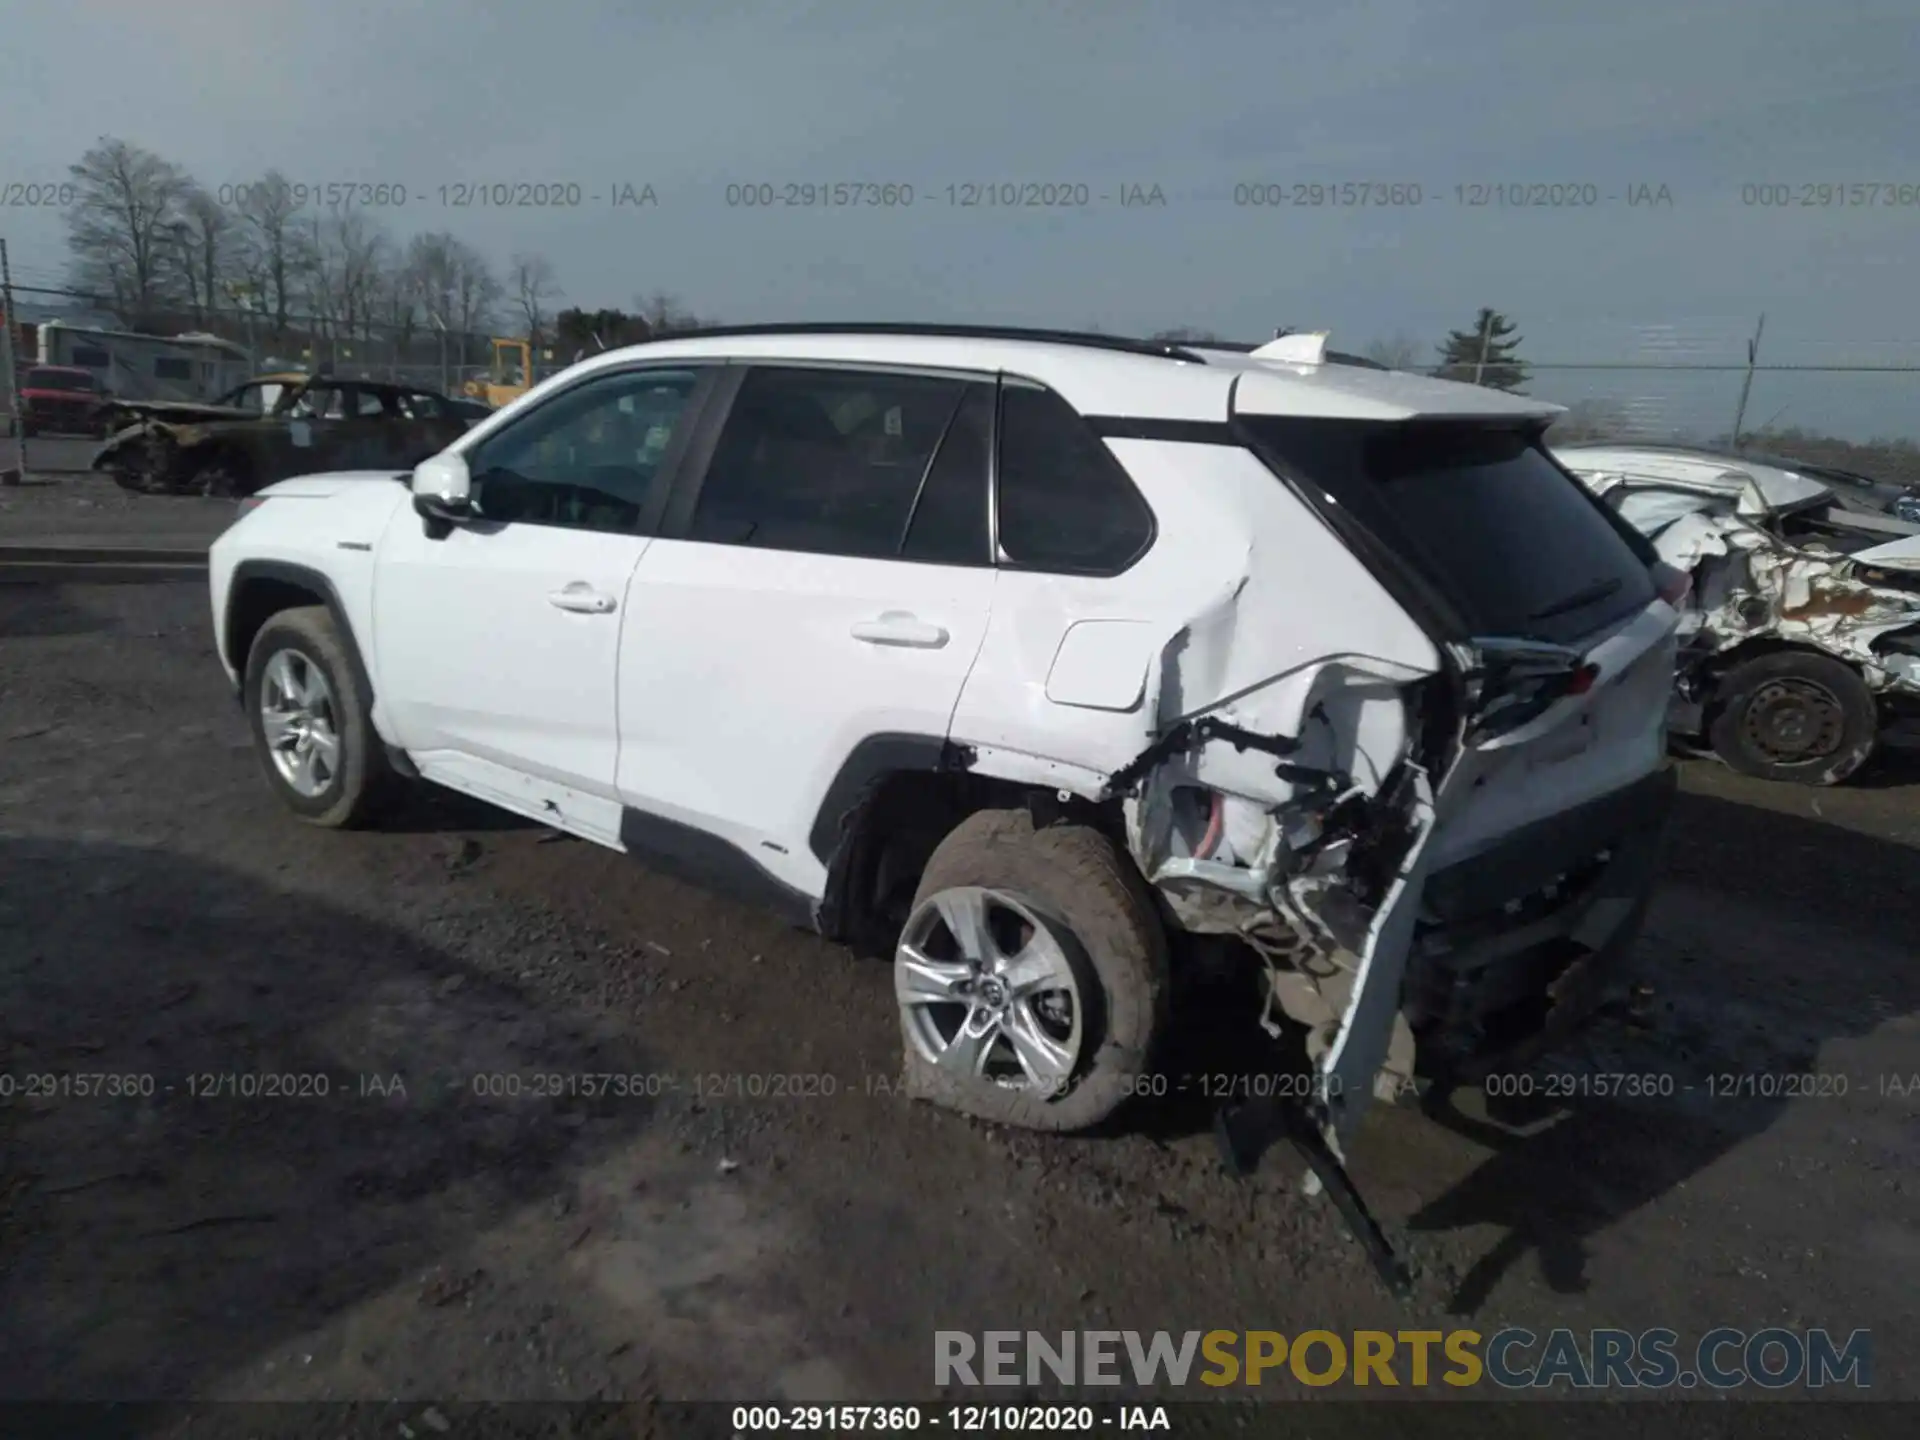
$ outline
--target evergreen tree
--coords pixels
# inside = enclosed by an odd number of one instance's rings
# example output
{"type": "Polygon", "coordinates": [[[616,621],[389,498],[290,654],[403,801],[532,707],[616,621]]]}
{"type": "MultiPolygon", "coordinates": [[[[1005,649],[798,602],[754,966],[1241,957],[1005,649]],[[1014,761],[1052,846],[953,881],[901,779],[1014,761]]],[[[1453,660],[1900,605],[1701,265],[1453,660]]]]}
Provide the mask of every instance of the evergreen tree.
{"type": "Polygon", "coordinates": [[[1442,378],[1478,384],[1516,393],[1527,381],[1525,366],[1515,355],[1521,340],[1515,333],[1515,325],[1494,309],[1481,308],[1471,329],[1450,332],[1440,347],[1441,362],[1435,373],[1442,378]]]}

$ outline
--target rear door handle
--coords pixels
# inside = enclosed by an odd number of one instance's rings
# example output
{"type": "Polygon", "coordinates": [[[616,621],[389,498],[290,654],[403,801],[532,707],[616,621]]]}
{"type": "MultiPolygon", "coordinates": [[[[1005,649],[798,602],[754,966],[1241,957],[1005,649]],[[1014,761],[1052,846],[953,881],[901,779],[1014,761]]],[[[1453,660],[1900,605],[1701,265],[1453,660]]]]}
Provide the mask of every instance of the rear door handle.
{"type": "Polygon", "coordinates": [[[855,623],[850,631],[853,638],[876,645],[933,649],[944,647],[950,638],[947,629],[920,620],[909,612],[889,611],[874,619],[855,623]]]}
{"type": "Polygon", "coordinates": [[[547,598],[549,603],[557,608],[577,613],[603,614],[612,612],[617,607],[614,597],[594,589],[585,582],[576,581],[559,590],[549,592],[547,598]]]}

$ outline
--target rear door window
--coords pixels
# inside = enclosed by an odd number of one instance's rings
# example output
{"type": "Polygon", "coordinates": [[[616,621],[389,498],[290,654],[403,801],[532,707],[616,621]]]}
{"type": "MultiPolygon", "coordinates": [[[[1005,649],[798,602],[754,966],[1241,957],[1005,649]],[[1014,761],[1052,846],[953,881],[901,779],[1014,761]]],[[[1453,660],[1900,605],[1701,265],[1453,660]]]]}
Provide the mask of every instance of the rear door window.
{"type": "MultiPolygon", "coordinates": [[[[969,388],[961,379],[891,372],[768,366],[749,371],[727,416],[690,518],[688,540],[863,558],[899,558],[913,529],[912,558],[936,559],[958,548],[953,536],[936,533],[964,497],[951,494],[957,476],[936,472],[933,462],[969,388]],[[913,525],[925,506],[924,523],[913,525]]],[[[975,473],[984,486],[984,466],[975,473]]]]}
{"type": "Polygon", "coordinates": [[[1242,417],[1262,448],[1287,471],[1323,489],[1369,533],[1393,563],[1405,565],[1448,600],[1473,632],[1569,643],[1643,610],[1657,595],[1645,559],[1615,520],[1547,455],[1532,431],[1460,422],[1368,422],[1242,417]]]}

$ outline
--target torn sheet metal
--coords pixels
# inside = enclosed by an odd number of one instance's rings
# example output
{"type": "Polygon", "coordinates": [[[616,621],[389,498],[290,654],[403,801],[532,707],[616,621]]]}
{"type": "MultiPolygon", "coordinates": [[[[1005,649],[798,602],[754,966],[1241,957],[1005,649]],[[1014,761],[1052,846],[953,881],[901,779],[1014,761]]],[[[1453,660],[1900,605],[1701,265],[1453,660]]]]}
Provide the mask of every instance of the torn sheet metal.
{"type": "Polygon", "coordinates": [[[1691,510],[1649,534],[1663,560],[1693,575],[1694,593],[1680,630],[1699,659],[1754,639],[1771,637],[1812,646],[1856,667],[1872,690],[1904,690],[1920,696],[1909,665],[1892,663],[1875,648],[1883,638],[1920,623],[1920,591],[1901,582],[1916,572],[1896,568],[1905,555],[1904,542],[1880,549],[1894,550],[1894,565],[1866,564],[1873,551],[1850,555],[1823,548],[1793,545],[1762,525],[1719,506],[1691,510]]]}
{"type": "Polygon", "coordinates": [[[1148,688],[1160,738],[1113,777],[1110,793],[1123,795],[1128,843],[1136,861],[1187,931],[1235,936],[1263,957],[1267,970],[1269,1032],[1277,1033],[1281,1013],[1306,1027],[1308,1054],[1321,1079],[1309,1111],[1336,1153],[1385,1073],[1392,1086],[1411,1081],[1414,1040],[1400,1009],[1401,985],[1424,877],[1420,864],[1435,813],[1424,772],[1415,764],[1408,690],[1436,671],[1358,654],[1318,659],[1250,685],[1233,681],[1226,669],[1250,649],[1241,636],[1249,625],[1243,583],[1227,588],[1164,648],[1148,688]],[[1191,696],[1228,696],[1191,710],[1191,696]]]}

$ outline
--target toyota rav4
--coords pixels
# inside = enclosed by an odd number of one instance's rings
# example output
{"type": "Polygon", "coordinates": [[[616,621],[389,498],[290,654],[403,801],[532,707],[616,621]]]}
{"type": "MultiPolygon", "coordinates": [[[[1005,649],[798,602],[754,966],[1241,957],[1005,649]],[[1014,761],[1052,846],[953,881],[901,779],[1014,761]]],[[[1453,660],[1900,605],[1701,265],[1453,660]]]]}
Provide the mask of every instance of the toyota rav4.
{"type": "Polygon", "coordinates": [[[773,905],[803,925],[890,954],[909,1090],[979,1116],[1058,1131],[1092,1126],[1144,1089],[1169,1019],[1169,979],[1197,935],[1254,968],[1269,1031],[1302,1035],[1313,1072],[1306,1131],[1335,1152],[1372,1096],[1422,1075],[1465,1076],[1543,1047],[1590,1012],[1638,930],[1672,788],[1664,731],[1683,578],[1552,459],[1541,438],[1559,408],[1502,392],[1343,363],[1314,335],[1238,350],[985,327],[791,326],[705,333],[600,354],[546,380],[409,473],[312,474],[264,489],[211,549],[211,601],[219,651],[253,729],[267,782],[300,818],[330,828],[368,823],[398,781],[423,779],[773,905]]]}

